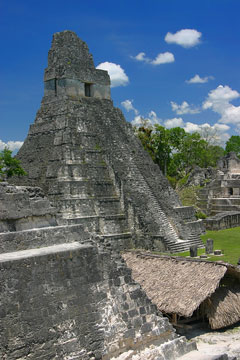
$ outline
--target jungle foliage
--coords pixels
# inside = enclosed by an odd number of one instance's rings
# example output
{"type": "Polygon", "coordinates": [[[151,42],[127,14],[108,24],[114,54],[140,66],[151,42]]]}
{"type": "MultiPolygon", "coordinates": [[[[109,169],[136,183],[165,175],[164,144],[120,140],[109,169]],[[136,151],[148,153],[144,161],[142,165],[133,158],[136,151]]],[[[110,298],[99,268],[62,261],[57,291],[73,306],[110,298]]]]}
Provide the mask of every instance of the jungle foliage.
{"type": "Polygon", "coordinates": [[[211,141],[208,141],[201,136],[199,132],[187,133],[183,128],[177,127],[168,129],[160,125],[156,125],[153,127],[142,126],[135,129],[137,135],[141,141],[144,147],[149,153],[153,160],[167,177],[173,186],[180,180],[184,181],[190,172],[197,166],[204,168],[211,166],[215,167],[218,161],[224,154],[224,149],[220,146],[215,144],[211,141]]]}
{"type": "Polygon", "coordinates": [[[13,157],[12,156],[12,151],[7,148],[4,149],[4,150],[0,152],[0,181],[5,180],[15,175],[19,176],[23,176],[27,174],[21,166],[19,160],[13,157]]]}

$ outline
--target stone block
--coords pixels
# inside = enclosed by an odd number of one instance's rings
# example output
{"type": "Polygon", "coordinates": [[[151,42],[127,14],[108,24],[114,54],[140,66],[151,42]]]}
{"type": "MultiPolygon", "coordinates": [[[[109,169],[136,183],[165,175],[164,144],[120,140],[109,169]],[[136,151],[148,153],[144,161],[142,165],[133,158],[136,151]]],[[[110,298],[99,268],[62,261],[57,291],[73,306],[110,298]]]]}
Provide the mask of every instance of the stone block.
{"type": "Polygon", "coordinates": [[[213,248],[214,244],[213,243],[213,239],[207,239],[205,247],[205,250],[206,254],[212,254],[213,252],[213,248]]]}
{"type": "Polygon", "coordinates": [[[190,257],[197,257],[197,253],[198,247],[196,246],[191,246],[190,249],[190,257]]]}

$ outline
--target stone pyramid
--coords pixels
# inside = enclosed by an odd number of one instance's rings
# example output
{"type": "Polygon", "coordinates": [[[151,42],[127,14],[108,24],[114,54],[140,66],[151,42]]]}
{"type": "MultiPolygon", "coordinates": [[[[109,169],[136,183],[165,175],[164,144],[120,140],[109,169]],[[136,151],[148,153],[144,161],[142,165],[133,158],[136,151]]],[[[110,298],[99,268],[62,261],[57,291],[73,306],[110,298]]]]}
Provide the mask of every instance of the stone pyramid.
{"type": "Polygon", "coordinates": [[[103,242],[117,249],[136,247],[174,252],[186,250],[192,245],[203,246],[199,236],[202,231],[202,222],[196,219],[192,207],[182,207],[177,195],[159,169],[152,161],[135,135],[132,126],[127,122],[119,109],[114,107],[110,95],[110,80],[107,71],[95,69],[92,57],[89,53],[87,45],[70,30],[54,34],[51,48],[48,55],[48,66],[45,71],[44,82],[44,94],[41,107],[22,147],[17,155],[28,174],[19,184],[41,187],[58,211],[57,218],[58,225],[82,224],[85,230],[99,235],[103,242]]]}

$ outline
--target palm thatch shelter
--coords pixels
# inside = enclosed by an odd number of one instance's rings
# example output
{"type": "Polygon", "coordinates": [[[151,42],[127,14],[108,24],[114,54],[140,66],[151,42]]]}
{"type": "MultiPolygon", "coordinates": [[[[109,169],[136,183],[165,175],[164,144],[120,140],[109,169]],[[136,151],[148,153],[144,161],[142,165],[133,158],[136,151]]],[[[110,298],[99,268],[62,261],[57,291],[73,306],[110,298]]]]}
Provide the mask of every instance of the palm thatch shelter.
{"type": "Polygon", "coordinates": [[[213,262],[195,259],[189,259],[177,257],[162,256],[138,252],[128,252],[122,255],[128,266],[132,271],[132,275],[135,281],[139,283],[153,303],[157,305],[158,309],[172,318],[172,322],[179,326],[189,320],[203,318],[207,318],[212,329],[217,329],[231,325],[240,320],[240,269],[232,265],[219,262],[213,262]]]}

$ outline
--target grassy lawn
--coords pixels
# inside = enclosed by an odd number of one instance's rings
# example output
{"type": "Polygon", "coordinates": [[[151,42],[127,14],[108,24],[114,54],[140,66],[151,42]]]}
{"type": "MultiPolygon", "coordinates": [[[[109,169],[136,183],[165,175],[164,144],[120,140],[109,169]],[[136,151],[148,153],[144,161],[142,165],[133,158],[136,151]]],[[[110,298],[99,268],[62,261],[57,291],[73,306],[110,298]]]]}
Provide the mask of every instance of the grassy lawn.
{"type": "MultiPolygon", "coordinates": [[[[240,227],[236,227],[234,228],[217,231],[207,231],[206,234],[201,236],[204,244],[208,238],[214,239],[214,250],[218,249],[222,250],[223,256],[211,256],[206,260],[215,261],[222,261],[230,263],[236,265],[240,256],[240,227]]],[[[171,255],[178,256],[189,256],[189,251],[186,252],[173,254],[171,255]]],[[[202,249],[198,249],[198,255],[204,254],[206,250],[202,249]]]]}

